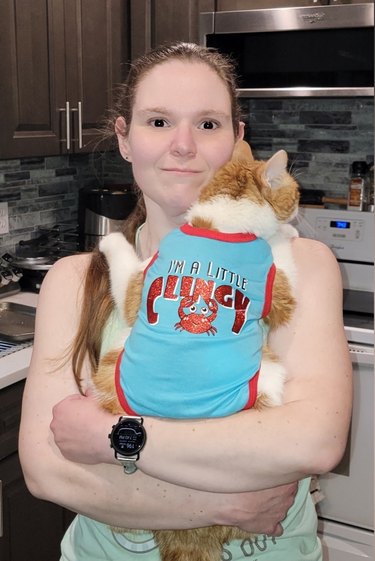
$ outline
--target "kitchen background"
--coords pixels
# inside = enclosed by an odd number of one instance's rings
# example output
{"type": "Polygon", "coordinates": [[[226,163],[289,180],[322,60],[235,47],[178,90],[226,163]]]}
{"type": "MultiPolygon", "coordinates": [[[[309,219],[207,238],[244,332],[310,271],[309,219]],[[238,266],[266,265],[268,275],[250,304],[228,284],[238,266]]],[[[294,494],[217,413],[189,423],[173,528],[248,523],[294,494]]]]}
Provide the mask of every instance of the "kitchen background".
{"type": "MultiPolygon", "coordinates": [[[[373,162],[374,146],[373,130],[374,118],[374,105],[372,97],[357,98],[303,98],[242,100],[243,114],[246,123],[247,137],[257,158],[266,158],[281,147],[288,152],[290,165],[301,187],[324,190],[327,196],[347,196],[351,163],[356,160],[365,160],[369,163],[373,162]]],[[[131,167],[114,150],[102,153],[82,154],[0,160],[0,202],[7,202],[9,215],[9,233],[0,237],[1,251],[14,251],[15,246],[21,239],[30,239],[38,227],[50,227],[57,223],[77,223],[78,193],[81,187],[132,183],[131,167]]]]}
{"type": "MultiPolygon", "coordinates": [[[[91,147],[97,144],[97,126],[104,111],[112,102],[112,88],[126,72],[126,63],[164,41],[182,40],[199,42],[202,31],[199,27],[200,13],[205,12],[296,6],[310,6],[315,17],[321,18],[321,11],[340,5],[361,4],[361,12],[370,10],[373,24],[373,5],[363,0],[183,0],[55,0],[0,0],[0,225],[4,226],[3,211],[6,206],[9,217],[9,233],[0,234],[0,257],[7,252],[14,253],[20,241],[37,237],[37,230],[63,224],[78,225],[79,190],[87,187],[132,184],[131,168],[115,150],[93,152],[91,147]]],[[[290,165],[302,188],[323,191],[328,196],[346,198],[353,161],[373,162],[374,98],[361,91],[360,96],[306,97],[241,98],[248,139],[257,158],[268,158],[281,147],[288,152],[290,165]]],[[[369,498],[373,481],[372,451],[373,440],[373,314],[361,315],[360,335],[365,339],[357,340],[357,319],[348,313],[345,326],[354,369],[355,393],[351,436],[343,470],[328,474],[324,491],[327,497],[320,505],[320,530],[329,551],[325,561],[360,561],[373,559],[373,519],[369,498]]],[[[67,509],[32,497],[26,487],[18,457],[18,431],[24,380],[30,363],[32,340],[0,357],[0,561],[58,561],[60,540],[73,515],[67,509]]],[[[348,269],[347,286],[356,297],[373,296],[373,214],[343,211],[333,215],[341,226],[353,223],[353,228],[347,228],[349,241],[343,248],[351,251],[339,265],[348,269]],[[369,285],[363,288],[365,278],[369,285]]],[[[12,302],[36,306],[37,294],[25,291],[11,295],[12,302]]],[[[40,285],[38,266],[28,274],[33,290],[40,285]]],[[[353,40],[343,52],[346,61],[352,60],[351,52],[360,43],[353,40]]],[[[345,15],[345,34],[347,22],[354,21],[345,15]]],[[[301,52],[304,66],[306,50],[301,52]]]]}

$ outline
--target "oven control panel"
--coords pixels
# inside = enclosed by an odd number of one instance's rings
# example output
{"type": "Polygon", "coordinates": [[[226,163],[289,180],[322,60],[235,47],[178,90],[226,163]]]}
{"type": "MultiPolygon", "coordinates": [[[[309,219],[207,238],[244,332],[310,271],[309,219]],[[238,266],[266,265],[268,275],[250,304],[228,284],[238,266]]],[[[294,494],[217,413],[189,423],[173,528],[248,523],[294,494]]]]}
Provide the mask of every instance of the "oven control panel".
{"type": "Polygon", "coordinates": [[[315,223],[316,230],[318,234],[319,239],[325,240],[329,243],[333,243],[337,240],[354,241],[362,241],[365,230],[365,221],[360,219],[352,220],[348,220],[343,218],[337,219],[318,217],[315,223]]]}
{"type": "Polygon", "coordinates": [[[331,248],[337,259],[356,262],[374,263],[374,214],[370,212],[362,212],[301,207],[298,216],[293,224],[299,232],[301,237],[316,239],[325,243],[331,248]]]}

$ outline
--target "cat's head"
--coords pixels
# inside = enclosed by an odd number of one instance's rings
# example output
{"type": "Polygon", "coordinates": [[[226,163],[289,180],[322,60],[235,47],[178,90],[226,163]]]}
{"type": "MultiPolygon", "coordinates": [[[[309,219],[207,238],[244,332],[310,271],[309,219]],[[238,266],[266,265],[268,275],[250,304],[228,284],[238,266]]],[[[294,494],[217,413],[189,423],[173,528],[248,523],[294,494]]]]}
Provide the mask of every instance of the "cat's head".
{"type": "Polygon", "coordinates": [[[253,161],[254,169],[254,176],[256,185],[261,194],[268,203],[273,209],[278,219],[282,222],[288,222],[295,217],[298,210],[299,198],[299,188],[297,182],[287,170],[288,161],[288,157],[285,150],[278,150],[269,160],[262,162],[253,161]]]}
{"type": "Polygon", "coordinates": [[[298,184],[287,170],[287,153],[283,150],[277,151],[268,161],[259,161],[251,159],[251,151],[241,150],[234,153],[234,158],[217,172],[212,181],[203,188],[197,202],[189,212],[188,218],[194,225],[194,219],[199,216],[216,229],[228,232],[240,231],[245,232],[252,232],[261,237],[267,238],[273,235],[281,224],[290,221],[295,215],[298,209],[299,195],[298,184]]]}

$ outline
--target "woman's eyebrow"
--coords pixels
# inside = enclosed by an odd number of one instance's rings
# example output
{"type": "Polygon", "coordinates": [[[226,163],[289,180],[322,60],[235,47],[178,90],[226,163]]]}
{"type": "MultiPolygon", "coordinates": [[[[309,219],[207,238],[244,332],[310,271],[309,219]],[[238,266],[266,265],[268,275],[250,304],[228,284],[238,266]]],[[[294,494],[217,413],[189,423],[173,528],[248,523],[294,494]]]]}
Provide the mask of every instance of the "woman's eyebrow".
{"type": "MultiPolygon", "coordinates": [[[[197,118],[209,117],[213,117],[221,119],[231,119],[231,115],[225,112],[219,111],[215,109],[209,108],[208,109],[200,110],[196,115],[197,118]]],[[[154,107],[151,107],[137,110],[137,113],[141,116],[146,116],[154,114],[159,114],[168,115],[172,113],[172,111],[162,106],[158,106],[154,107]]]]}
{"type": "Polygon", "coordinates": [[[201,111],[198,113],[198,117],[215,117],[221,119],[230,119],[231,115],[228,113],[220,111],[213,109],[208,109],[201,111]]]}
{"type": "Polygon", "coordinates": [[[167,108],[163,107],[151,107],[149,108],[140,109],[136,112],[140,115],[146,115],[157,113],[165,114],[169,114],[170,112],[167,108]]]}

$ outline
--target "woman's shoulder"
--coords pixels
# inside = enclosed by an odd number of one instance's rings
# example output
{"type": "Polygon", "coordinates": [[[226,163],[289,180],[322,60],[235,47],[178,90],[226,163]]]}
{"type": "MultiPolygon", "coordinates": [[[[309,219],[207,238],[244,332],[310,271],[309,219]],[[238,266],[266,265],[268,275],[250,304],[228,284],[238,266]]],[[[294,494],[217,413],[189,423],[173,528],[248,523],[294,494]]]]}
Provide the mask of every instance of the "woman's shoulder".
{"type": "Polygon", "coordinates": [[[62,297],[74,293],[78,293],[83,286],[92,257],[92,253],[83,253],[70,256],[64,257],[55,262],[45,277],[42,286],[40,295],[42,298],[47,295],[59,295],[62,297]]]}
{"type": "Polygon", "coordinates": [[[68,274],[73,281],[73,278],[81,279],[85,277],[92,259],[92,253],[80,253],[73,255],[64,257],[55,262],[49,271],[47,277],[52,277],[57,280],[61,277],[66,280],[68,274]]]}
{"type": "Polygon", "coordinates": [[[310,266],[315,266],[323,263],[337,266],[337,261],[331,249],[325,244],[317,240],[306,238],[297,237],[292,240],[292,249],[294,258],[297,264],[302,263],[310,264],[310,266]]]}
{"type": "Polygon", "coordinates": [[[292,242],[292,250],[298,276],[306,287],[318,283],[327,287],[331,284],[333,284],[340,288],[341,280],[341,274],[337,260],[330,248],[325,244],[316,240],[305,238],[294,238],[292,242]]]}
{"type": "Polygon", "coordinates": [[[56,356],[65,355],[79,324],[84,292],[86,274],[91,258],[87,255],[77,255],[70,257],[65,257],[56,262],[48,272],[42,283],[38,299],[36,328],[34,346],[38,352],[38,356],[51,355],[56,356]]]}

